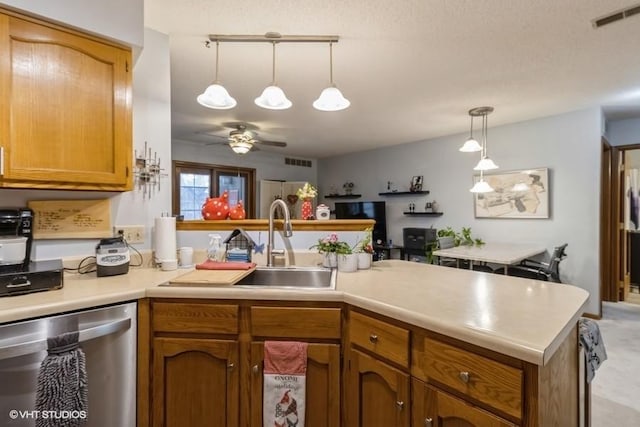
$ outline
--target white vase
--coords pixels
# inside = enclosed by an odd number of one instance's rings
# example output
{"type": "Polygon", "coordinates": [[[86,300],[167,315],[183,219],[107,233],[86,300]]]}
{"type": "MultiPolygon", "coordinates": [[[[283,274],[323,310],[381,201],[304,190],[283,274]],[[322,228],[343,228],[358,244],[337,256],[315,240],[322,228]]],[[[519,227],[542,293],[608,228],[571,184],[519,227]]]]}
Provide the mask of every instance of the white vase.
{"type": "Polygon", "coordinates": [[[337,258],[337,254],[334,252],[330,252],[328,253],[324,253],[323,258],[323,267],[334,268],[336,268],[338,263],[337,258]]]}
{"type": "Polygon", "coordinates": [[[367,269],[371,268],[372,260],[372,254],[366,253],[367,252],[357,253],[358,267],[358,269],[367,269]]]}
{"type": "Polygon", "coordinates": [[[338,271],[343,272],[353,272],[357,271],[358,267],[358,259],[357,254],[339,254],[338,257],[338,271]]]}

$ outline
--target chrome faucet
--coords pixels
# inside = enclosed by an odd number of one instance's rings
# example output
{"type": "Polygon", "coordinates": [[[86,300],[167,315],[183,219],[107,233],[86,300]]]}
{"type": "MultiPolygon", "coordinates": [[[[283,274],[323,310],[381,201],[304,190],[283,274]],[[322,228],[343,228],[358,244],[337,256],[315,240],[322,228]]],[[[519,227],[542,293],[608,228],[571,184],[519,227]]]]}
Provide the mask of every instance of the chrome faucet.
{"type": "Polygon", "coordinates": [[[281,199],[276,199],[271,203],[269,210],[269,225],[268,234],[267,257],[267,267],[272,267],[274,263],[272,258],[276,255],[284,255],[285,251],[284,250],[274,250],[274,216],[276,208],[280,206],[284,216],[284,222],[283,229],[285,237],[290,237],[293,235],[289,209],[286,203],[281,199]]]}

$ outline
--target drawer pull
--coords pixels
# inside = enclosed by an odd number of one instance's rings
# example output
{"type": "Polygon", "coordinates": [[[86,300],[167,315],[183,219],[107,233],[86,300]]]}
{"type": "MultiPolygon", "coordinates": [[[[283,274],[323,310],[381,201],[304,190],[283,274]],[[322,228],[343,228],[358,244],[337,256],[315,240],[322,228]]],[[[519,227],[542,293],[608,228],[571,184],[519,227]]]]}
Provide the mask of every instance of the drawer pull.
{"type": "Polygon", "coordinates": [[[465,371],[463,371],[459,373],[459,377],[462,382],[467,383],[468,383],[470,379],[470,375],[469,372],[465,371]]]}
{"type": "Polygon", "coordinates": [[[258,374],[259,372],[259,367],[257,364],[252,367],[252,370],[254,374],[258,374]]]}
{"type": "Polygon", "coordinates": [[[233,362],[230,362],[227,366],[228,370],[230,370],[234,369],[235,366],[233,362]]]}
{"type": "Polygon", "coordinates": [[[424,423],[424,427],[432,427],[433,425],[433,419],[429,417],[430,418],[425,418],[424,423]]]}
{"type": "Polygon", "coordinates": [[[403,410],[404,406],[404,402],[402,401],[398,401],[397,400],[396,405],[398,409],[399,410],[403,410]]]}
{"type": "Polygon", "coordinates": [[[373,344],[377,343],[378,340],[378,336],[375,334],[371,334],[369,337],[369,341],[373,344]]]}

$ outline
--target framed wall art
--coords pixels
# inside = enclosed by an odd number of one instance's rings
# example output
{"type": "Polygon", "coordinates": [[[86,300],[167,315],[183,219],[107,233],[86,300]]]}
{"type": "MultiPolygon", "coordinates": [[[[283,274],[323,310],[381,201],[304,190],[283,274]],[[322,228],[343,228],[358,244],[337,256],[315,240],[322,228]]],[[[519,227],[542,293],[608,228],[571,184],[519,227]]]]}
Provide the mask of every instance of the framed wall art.
{"type": "MultiPolygon", "coordinates": [[[[523,218],[544,219],[549,218],[549,194],[550,190],[548,172],[547,168],[512,171],[484,175],[484,180],[495,190],[487,193],[474,193],[474,213],[476,218],[523,218]]],[[[474,183],[480,180],[480,176],[474,176],[474,183]]]]}

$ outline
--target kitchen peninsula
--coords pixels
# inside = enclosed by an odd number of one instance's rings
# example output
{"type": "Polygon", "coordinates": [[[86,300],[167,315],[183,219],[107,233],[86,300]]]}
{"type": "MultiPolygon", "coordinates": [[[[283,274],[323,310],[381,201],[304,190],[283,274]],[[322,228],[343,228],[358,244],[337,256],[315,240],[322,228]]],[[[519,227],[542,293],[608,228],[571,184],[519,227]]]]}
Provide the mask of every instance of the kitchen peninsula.
{"type": "Polygon", "coordinates": [[[215,287],[158,287],[181,273],[134,268],[128,275],[105,278],[67,276],[62,290],[2,299],[0,303],[0,323],[129,300],[138,300],[138,370],[139,426],[165,424],[179,413],[188,425],[217,416],[218,425],[258,426],[262,411],[260,395],[261,350],[265,338],[309,341],[309,381],[319,381],[318,387],[308,387],[307,420],[326,420],[312,425],[343,426],[411,425],[426,425],[436,419],[465,419],[473,425],[522,426],[577,425],[580,414],[577,323],[588,298],[588,292],[576,287],[410,262],[391,260],[374,263],[373,269],[350,273],[339,273],[336,291],[215,287]],[[201,396],[199,387],[220,394],[201,396]],[[199,409],[188,415],[184,403],[199,409]],[[216,416],[206,408],[216,408],[216,416]],[[369,418],[373,413],[380,421],[369,418]]]}

